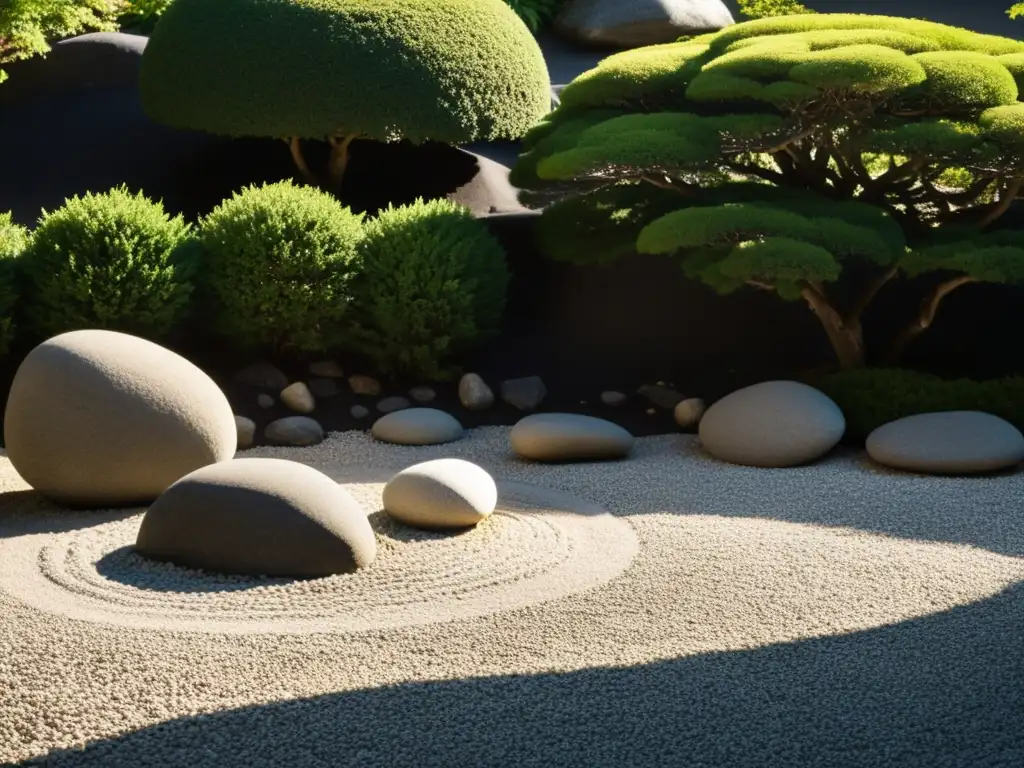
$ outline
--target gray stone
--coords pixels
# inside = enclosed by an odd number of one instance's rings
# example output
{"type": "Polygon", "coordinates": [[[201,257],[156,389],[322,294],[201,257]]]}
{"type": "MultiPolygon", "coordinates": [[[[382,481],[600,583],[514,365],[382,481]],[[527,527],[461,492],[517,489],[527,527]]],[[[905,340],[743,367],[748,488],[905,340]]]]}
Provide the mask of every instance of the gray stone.
{"type": "Polygon", "coordinates": [[[321,377],[319,378],[311,378],[307,384],[314,396],[318,398],[328,398],[336,396],[340,391],[337,381],[332,378],[327,378],[321,377]]]}
{"type": "Polygon", "coordinates": [[[338,363],[332,360],[324,360],[311,363],[309,369],[310,376],[325,378],[344,378],[345,376],[343,369],[338,363]]]}
{"type": "Polygon", "coordinates": [[[313,445],[322,442],[325,436],[321,425],[313,419],[306,416],[292,416],[273,421],[265,428],[264,435],[269,442],[280,445],[301,446],[313,445]]]}
{"type": "Polygon", "coordinates": [[[289,385],[289,379],[285,374],[274,366],[268,363],[258,363],[240,370],[235,373],[233,378],[235,382],[247,386],[270,389],[276,391],[280,391],[289,385]]]}
{"type": "Polygon", "coordinates": [[[493,478],[482,468],[470,462],[459,459],[445,458],[416,464],[398,473],[386,484],[382,494],[383,506],[387,514],[402,523],[420,528],[437,529],[463,528],[477,524],[493,513],[497,503],[497,489],[493,478]]]}
{"type": "Polygon", "coordinates": [[[351,389],[355,394],[373,396],[379,395],[381,391],[381,384],[375,379],[369,376],[357,374],[349,377],[348,382],[351,389]]]}
{"type": "Polygon", "coordinates": [[[298,462],[268,458],[246,458],[214,464],[191,473],[167,489],[146,511],[137,535],[136,550],[144,556],[186,567],[225,573],[306,578],[316,578],[357,571],[373,562],[376,555],[376,538],[365,513],[349,492],[322,473],[298,462]]]}
{"type": "Polygon", "coordinates": [[[661,384],[644,385],[637,389],[637,394],[643,397],[656,406],[669,410],[673,409],[686,398],[683,394],[670,387],[661,384]]]}
{"type": "Polygon", "coordinates": [[[436,392],[431,386],[417,386],[409,390],[409,395],[413,401],[420,403],[425,403],[432,402],[436,397],[436,392]]]}
{"type": "Polygon", "coordinates": [[[304,382],[295,382],[282,390],[280,393],[280,399],[288,408],[299,413],[308,414],[315,410],[316,404],[315,399],[308,387],[304,382]]]}
{"type": "Polygon", "coordinates": [[[809,463],[825,455],[839,442],[845,431],[845,419],[840,409],[828,396],[816,389],[797,381],[768,381],[737,390],[716,402],[706,412],[699,424],[699,436],[704,449],[714,457],[734,464],[761,467],[788,467],[809,463]]]}
{"type": "Polygon", "coordinates": [[[410,403],[407,398],[400,396],[389,396],[378,402],[376,407],[378,411],[385,414],[404,409],[409,407],[410,403]]]}
{"type": "Polygon", "coordinates": [[[697,398],[689,398],[682,401],[675,406],[674,413],[674,419],[678,426],[683,429],[693,429],[698,426],[706,411],[706,405],[703,399],[697,398]]]}
{"type": "Polygon", "coordinates": [[[235,454],[238,437],[232,407],[218,385],[190,361],[163,347],[132,335],[103,330],[79,330],[55,336],[33,349],[20,364],[9,390],[4,423],[6,454],[19,475],[38,492],[59,504],[77,507],[106,508],[149,503],[179,478],[205,465],[228,460],[235,454]]]}
{"type": "Polygon", "coordinates": [[[262,392],[257,398],[257,403],[261,408],[266,409],[270,408],[274,406],[275,402],[274,398],[268,394],[262,392]]]}
{"type": "Polygon", "coordinates": [[[546,396],[547,392],[544,382],[538,375],[508,380],[501,383],[501,396],[504,401],[523,411],[535,410],[546,396]]]}
{"type": "Polygon", "coordinates": [[[461,404],[469,410],[484,410],[492,406],[494,402],[494,393],[479,375],[474,373],[467,373],[461,379],[458,386],[458,394],[461,404]]]}
{"type": "Polygon", "coordinates": [[[683,36],[715,31],[735,23],[731,13],[722,0],[568,0],[556,18],[554,27],[564,36],[580,42],[618,47],[635,47],[672,42],[683,36]]]}
{"type": "Polygon", "coordinates": [[[237,449],[242,450],[251,447],[254,441],[256,426],[255,422],[246,417],[235,414],[235,419],[237,434],[237,449]]]}
{"type": "Polygon", "coordinates": [[[606,405],[614,407],[624,404],[628,398],[626,394],[616,391],[603,391],[600,396],[601,401],[606,405]]]}
{"type": "Polygon", "coordinates": [[[448,443],[462,438],[463,427],[454,417],[443,411],[431,408],[410,408],[385,415],[376,421],[371,430],[373,437],[384,442],[407,445],[426,445],[448,443]]]}
{"type": "Polygon", "coordinates": [[[560,413],[547,413],[528,416],[520,420],[511,431],[510,439],[513,451],[521,457],[537,461],[575,461],[617,459],[626,457],[632,450],[635,439],[626,429],[606,420],[583,415],[560,413]]]}
{"type": "Polygon", "coordinates": [[[363,419],[370,415],[370,410],[365,406],[356,404],[350,408],[350,415],[356,419],[363,419]]]}
{"type": "Polygon", "coordinates": [[[971,474],[992,472],[1010,468],[1024,460],[1024,435],[1014,426],[1001,418],[987,413],[972,411],[950,411],[911,415],[876,428],[867,438],[866,447],[871,458],[883,466],[925,474],[971,474]]]}

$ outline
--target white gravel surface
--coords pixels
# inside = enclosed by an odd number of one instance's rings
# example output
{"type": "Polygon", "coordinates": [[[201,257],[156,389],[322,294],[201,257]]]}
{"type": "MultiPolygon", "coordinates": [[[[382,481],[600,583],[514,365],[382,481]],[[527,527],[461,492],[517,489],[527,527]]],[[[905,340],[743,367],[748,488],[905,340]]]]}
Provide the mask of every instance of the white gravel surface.
{"type": "Polygon", "coordinates": [[[631,460],[610,464],[539,466],[511,458],[506,428],[485,428],[457,443],[433,447],[388,446],[359,433],[338,434],[315,448],[258,449],[245,453],[302,460],[343,482],[364,502],[381,542],[379,561],[364,573],[308,582],[228,578],[150,564],[130,552],[140,511],[59,513],[30,493],[4,458],[0,463],[0,765],[250,768],[336,766],[672,766],[708,768],[891,766],[1010,768],[1024,764],[1024,473],[977,479],[928,478],[878,471],[859,455],[843,454],[806,469],[758,470],[724,465],[702,455],[692,436],[641,438],[631,460]],[[393,472],[419,461],[450,456],[477,461],[501,481],[500,510],[474,531],[455,536],[413,532],[389,522],[378,510],[380,489],[393,472]]]}

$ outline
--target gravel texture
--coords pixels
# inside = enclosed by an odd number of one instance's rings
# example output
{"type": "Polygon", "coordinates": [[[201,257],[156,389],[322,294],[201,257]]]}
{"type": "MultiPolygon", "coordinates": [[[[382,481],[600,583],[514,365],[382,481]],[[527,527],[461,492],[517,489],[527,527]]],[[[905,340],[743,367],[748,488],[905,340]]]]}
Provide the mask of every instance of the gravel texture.
{"type": "Polygon", "coordinates": [[[103,767],[534,766],[682,766],[697,768],[896,766],[998,768],[1024,765],[1024,474],[969,479],[920,477],[877,470],[858,454],[840,454],[811,467],[767,470],[727,466],[702,455],[693,436],[639,439],[630,460],[611,464],[531,465],[512,458],[506,428],[483,428],[448,446],[410,447],[381,444],[361,433],[343,433],[311,448],[258,448],[244,455],[289,457],[317,467],[348,486],[364,504],[382,544],[378,562],[362,573],[308,582],[220,577],[145,563],[129,550],[140,511],[66,513],[47,506],[0,459],[0,764],[103,767]],[[498,511],[472,531],[457,535],[411,532],[379,513],[379,491],[395,470],[441,456],[471,459],[493,473],[502,488],[498,511]]]}

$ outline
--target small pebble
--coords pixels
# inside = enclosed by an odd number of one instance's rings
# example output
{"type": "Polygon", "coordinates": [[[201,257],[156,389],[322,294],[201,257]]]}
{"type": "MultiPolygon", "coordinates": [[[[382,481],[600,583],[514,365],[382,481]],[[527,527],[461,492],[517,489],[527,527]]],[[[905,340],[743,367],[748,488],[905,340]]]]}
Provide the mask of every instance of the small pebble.
{"type": "Polygon", "coordinates": [[[353,418],[358,419],[366,418],[370,414],[370,410],[366,407],[362,405],[355,405],[350,408],[350,414],[353,418]]]}
{"type": "Polygon", "coordinates": [[[409,407],[410,403],[407,398],[400,396],[391,396],[385,398],[378,402],[377,406],[377,410],[385,414],[404,409],[409,407]]]}
{"type": "Polygon", "coordinates": [[[314,397],[307,385],[303,382],[295,382],[282,390],[280,394],[281,401],[290,409],[299,413],[307,414],[315,410],[316,404],[314,397]]]}
{"type": "Polygon", "coordinates": [[[348,378],[348,382],[350,387],[355,394],[373,396],[379,395],[381,391],[381,384],[375,379],[369,376],[363,375],[353,375],[348,378]]]}
{"type": "Polygon", "coordinates": [[[332,360],[323,360],[312,363],[309,368],[309,372],[313,377],[341,378],[345,377],[342,367],[336,362],[332,360]]]}
{"type": "Polygon", "coordinates": [[[274,398],[268,394],[262,392],[257,398],[257,404],[262,408],[266,409],[272,407],[275,403],[274,398]]]}
{"type": "Polygon", "coordinates": [[[436,397],[436,392],[431,386],[417,386],[409,390],[409,395],[414,402],[423,403],[432,402],[436,397]]]}

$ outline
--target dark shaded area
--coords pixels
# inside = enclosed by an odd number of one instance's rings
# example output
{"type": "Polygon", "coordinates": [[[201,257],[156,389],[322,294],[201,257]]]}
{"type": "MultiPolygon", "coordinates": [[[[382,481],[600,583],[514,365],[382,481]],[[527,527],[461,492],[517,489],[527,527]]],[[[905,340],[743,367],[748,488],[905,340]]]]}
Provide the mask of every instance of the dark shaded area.
{"type": "MultiPolygon", "coordinates": [[[[343,197],[355,209],[369,211],[423,197],[447,196],[472,207],[505,243],[514,277],[502,332],[466,361],[466,368],[480,372],[496,391],[502,378],[541,374],[550,392],[541,409],[588,413],[610,418],[638,435],[674,430],[671,415],[636,397],[616,408],[601,405],[597,396],[606,388],[631,393],[642,384],[665,380],[685,394],[712,400],[739,387],[765,379],[802,377],[831,362],[831,353],[818,321],[806,307],[747,289],[725,298],[686,278],[672,259],[634,256],[607,267],[579,267],[550,261],[539,254],[533,235],[534,214],[518,212],[502,166],[460,150],[440,145],[416,146],[355,142],[343,197]]],[[[128,184],[194,220],[246,185],[291,178],[295,170],[284,142],[266,139],[233,140],[156,126],[144,115],[132,80],[141,38],[114,35],[77,38],[60,44],[50,58],[18,63],[0,93],[8,99],[0,132],[0,210],[12,209],[16,220],[32,226],[43,209],[56,209],[67,196],[128,184]],[[18,81],[49,84],[34,98],[8,89],[18,81]],[[94,51],[95,67],[71,76],[81,51],[94,51]]],[[[932,329],[911,347],[904,363],[950,376],[989,377],[1024,371],[1024,348],[1012,342],[1024,324],[1024,304],[1017,289],[985,285],[962,288],[946,300],[932,329]]],[[[254,360],[213,340],[199,318],[170,346],[202,364],[223,385],[238,412],[253,418],[260,430],[274,418],[292,414],[278,405],[265,411],[256,405],[256,391],[230,383],[230,372],[254,360]]],[[[869,348],[878,350],[895,328],[911,318],[931,278],[894,283],[885,289],[865,319],[869,348]]],[[[555,82],[567,81],[609,53],[576,47],[549,33],[540,37],[555,82]]],[[[454,383],[439,384],[436,405],[452,412],[467,426],[514,423],[523,413],[502,403],[482,413],[465,411],[458,402],[454,383]]],[[[329,430],[367,427],[371,420],[355,421],[348,412],[357,402],[373,409],[377,399],[353,395],[342,382],[343,394],[321,400],[315,417],[329,430]]],[[[473,144],[472,151],[506,164],[515,162],[516,143],[473,144]]],[[[0,367],[0,391],[5,391],[24,348],[15,350],[0,367]]],[[[310,166],[323,167],[328,149],[322,142],[304,142],[310,166]]],[[[292,378],[305,378],[308,360],[276,360],[292,378]]],[[[385,381],[386,394],[395,394],[422,381],[385,381]]],[[[346,371],[373,373],[363,360],[344,358],[346,371]]],[[[854,11],[897,12],[863,1],[854,11]]],[[[985,16],[960,10],[956,24],[985,16]]],[[[1022,225],[1017,212],[1005,224],[1022,225]]]]}
{"type": "Polygon", "coordinates": [[[599,766],[733,768],[1005,768],[1024,764],[1024,645],[1013,641],[1024,629],[1024,587],[1016,585],[990,599],[940,613],[866,631],[736,652],[713,653],[619,669],[589,669],[568,673],[405,684],[178,719],[94,744],[79,752],[58,752],[19,765],[65,768],[177,765],[225,768],[351,766],[412,767],[599,766]]]}
{"type": "Polygon", "coordinates": [[[134,87],[137,83],[141,60],[148,38],[136,35],[106,32],[86,34],[53,43],[51,50],[48,54],[13,63],[4,67],[12,77],[0,87],[0,107],[16,105],[41,97],[50,97],[87,88],[134,87]]]}

